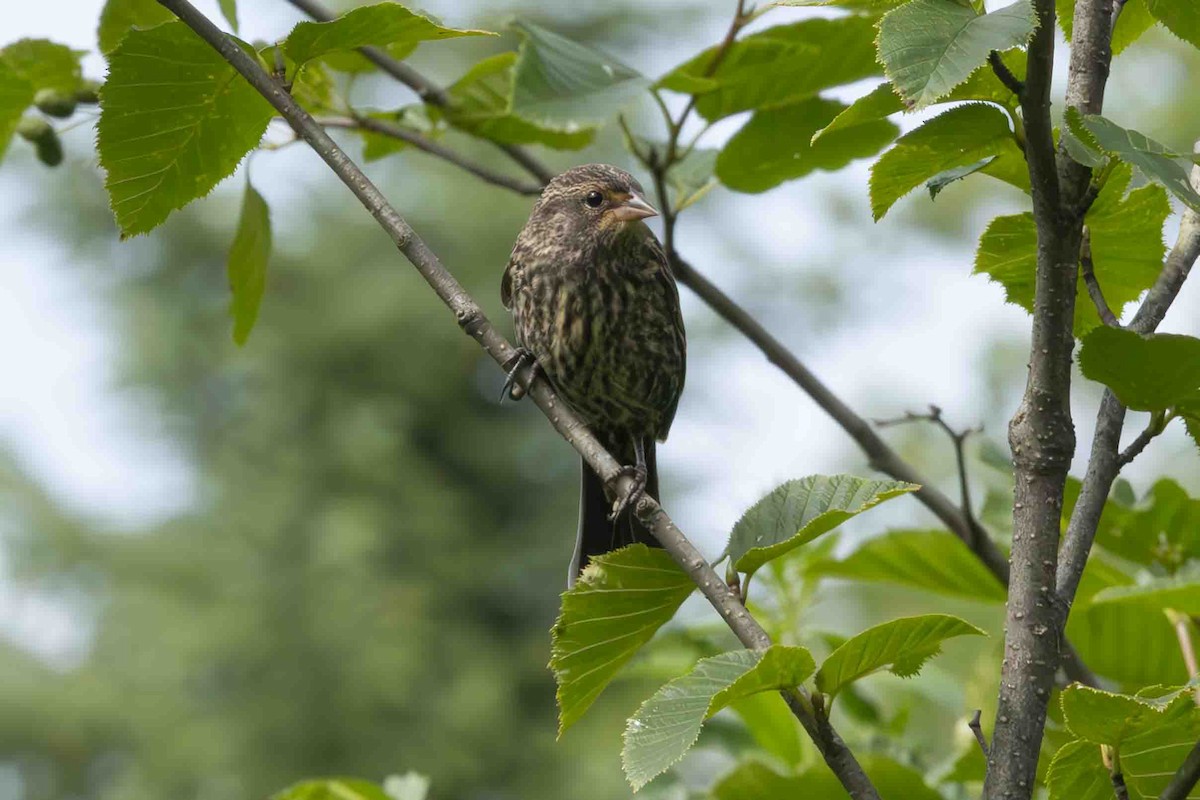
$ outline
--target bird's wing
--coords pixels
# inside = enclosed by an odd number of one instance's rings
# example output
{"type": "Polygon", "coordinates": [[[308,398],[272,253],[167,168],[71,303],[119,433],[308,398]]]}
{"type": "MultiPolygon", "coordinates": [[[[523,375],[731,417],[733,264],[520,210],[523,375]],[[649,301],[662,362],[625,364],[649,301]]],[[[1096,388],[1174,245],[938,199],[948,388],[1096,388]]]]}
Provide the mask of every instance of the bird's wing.
{"type": "Polygon", "coordinates": [[[652,259],[658,264],[659,268],[656,272],[655,277],[662,287],[670,305],[673,316],[672,330],[677,340],[676,347],[680,361],[678,372],[680,380],[671,404],[664,414],[656,436],[659,441],[665,441],[675,415],[686,377],[686,335],[681,310],[677,285],[667,257],[661,245],[654,236],[650,234],[647,238],[647,249],[652,259]]]}
{"type": "Polygon", "coordinates": [[[501,287],[501,298],[503,306],[507,309],[512,309],[512,271],[516,260],[510,258],[502,276],[501,287]]]}

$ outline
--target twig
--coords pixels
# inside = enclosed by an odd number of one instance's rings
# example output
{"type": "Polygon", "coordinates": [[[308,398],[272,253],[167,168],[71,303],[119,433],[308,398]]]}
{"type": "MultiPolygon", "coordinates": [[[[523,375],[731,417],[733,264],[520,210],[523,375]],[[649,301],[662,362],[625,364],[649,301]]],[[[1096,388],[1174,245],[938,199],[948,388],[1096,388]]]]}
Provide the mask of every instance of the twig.
{"type": "Polygon", "coordinates": [[[1137,456],[1141,454],[1151,441],[1163,432],[1170,419],[1166,412],[1158,412],[1153,414],[1147,426],[1119,455],[1117,459],[1118,470],[1132,462],[1137,456]]]}
{"type": "MultiPolygon", "coordinates": [[[[1181,653],[1191,681],[1195,681],[1200,675],[1200,670],[1191,634],[1192,621],[1189,615],[1167,608],[1166,613],[1175,630],[1180,647],[1181,653]]],[[[1200,704],[1200,685],[1193,690],[1193,695],[1198,706],[1200,704]]]]}
{"type": "Polygon", "coordinates": [[[1200,779],[1200,742],[1197,742],[1159,797],[1159,800],[1185,800],[1190,795],[1191,791],[1200,779]]]}
{"type": "MultiPolygon", "coordinates": [[[[501,366],[512,362],[517,352],[494,328],[484,313],[405,220],[323,129],[258,63],[186,0],[157,0],[174,13],[232,65],[275,108],[351,190],[457,318],[458,324],[501,366]]],[[[746,647],[761,650],[770,645],[770,637],[650,495],[643,495],[637,506],[638,516],[692,579],[746,647]]],[[[555,428],[583,457],[604,481],[621,483],[621,492],[629,492],[630,481],[622,477],[621,466],[609,455],[582,422],[556,395],[546,381],[537,378],[530,384],[528,369],[516,377],[555,428]]],[[[878,800],[878,793],[836,731],[813,713],[811,699],[804,689],[788,692],[790,706],[852,798],[856,800],[878,800]]]]}
{"type": "Polygon", "coordinates": [[[1086,225],[1083,229],[1079,259],[1081,273],[1091,299],[1103,323],[1111,327],[1121,327],[1118,319],[1109,306],[1105,298],[1101,287],[1095,273],[1089,231],[1086,225]]]}
{"type": "Polygon", "coordinates": [[[1128,789],[1122,773],[1118,770],[1110,771],[1110,777],[1116,800],[1130,800],[1128,789]]]}
{"type": "Polygon", "coordinates": [[[981,726],[981,710],[977,708],[968,724],[978,743],[985,760],[988,758],[989,748],[981,726]]]}
{"type": "Polygon", "coordinates": [[[1024,92],[1024,84],[1011,71],[1003,61],[999,52],[994,50],[989,53],[988,60],[994,72],[998,78],[1019,100],[1024,92]]]}
{"type": "Polygon", "coordinates": [[[317,118],[319,123],[327,128],[337,128],[368,131],[405,142],[423,151],[455,165],[488,183],[508,189],[522,195],[539,195],[543,189],[541,185],[509,177],[472,161],[437,142],[419,133],[382,119],[362,115],[353,117],[327,117],[317,118]]]}

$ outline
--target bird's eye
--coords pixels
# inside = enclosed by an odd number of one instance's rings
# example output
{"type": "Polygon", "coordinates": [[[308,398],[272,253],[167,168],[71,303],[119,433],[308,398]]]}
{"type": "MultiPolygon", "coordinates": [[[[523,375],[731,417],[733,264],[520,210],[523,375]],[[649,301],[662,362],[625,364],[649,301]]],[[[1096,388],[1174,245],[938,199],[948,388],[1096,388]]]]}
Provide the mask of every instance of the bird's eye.
{"type": "Polygon", "coordinates": [[[585,204],[592,208],[597,208],[601,206],[604,200],[602,193],[598,191],[592,191],[585,197],[585,204]]]}

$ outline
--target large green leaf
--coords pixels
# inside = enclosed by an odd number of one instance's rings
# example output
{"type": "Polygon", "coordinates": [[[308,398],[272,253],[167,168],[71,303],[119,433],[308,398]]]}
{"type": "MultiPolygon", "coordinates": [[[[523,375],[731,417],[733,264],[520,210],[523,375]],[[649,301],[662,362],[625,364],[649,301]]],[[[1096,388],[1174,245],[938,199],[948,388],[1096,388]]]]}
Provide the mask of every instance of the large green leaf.
{"type": "Polygon", "coordinates": [[[81,82],[80,52],[45,39],[22,39],[7,46],[0,50],[0,59],[29,82],[34,92],[45,89],[73,96],[81,82]]]}
{"type": "Polygon", "coordinates": [[[845,129],[872,123],[904,110],[903,103],[889,82],[884,82],[867,94],[859,98],[841,112],[822,129],[813,134],[811,140],[814,144],[827,134],[845,129]]]}
{"type": "Polygon", "coordinates": [[[24,112],[33,102],[34,91],[31,83],[11,66],[0,60],[0,158],[2,158],[24,112]]]}
{"type": "Polygon", "coordinates": [[[870,193],[873,216],[877,220],[881,219],[897,200],[929,179],[950,169],[971,165],[991,155],[996,158],[981,171],[1024,189],[1028,190],[1028,179],[1023,157],[1013,138],[1008,119],[1004,112],[994,106],[974,103],[951,109],[901,137],[893,148],[886,152],[871,169],[870,193]]]}
{"type": "Polygon", "coordinates": [[[1066,724],[1075,737],[1094,743],[1115,746],[1120,745],[1124,738],[1152,715],[1162,715],[1163,708],[1137,697],[1109,692],[1075,683],[1063,691],[1060,700],[1066,724]]]}
{"type": "Polygon", "coordinates": [[[919,109],[945,96],[987,60],[989,53],[1025,45],[1035,29],[1035,18],[1029,0],[1022,0],[988,14],[980,15],[969,5],[951,0],[914,0],[886,14],[879,24],[878,56],[894,86],[911,108],[919,109]]]}
{"type": "Polygon", "coordinates": [[[132,30],[110,55],[109,76],[100,93],[101,112],[98,128],[98,149],[101,166],[106,170],[106,187],[123,237],[147,232],[165,220],[169,213],[206,194],[233,171],[245,155],[258,144],[273,113],[272,107],[216,52],[180,21],[145,30],[132,30]]]}
{"type": "MultiPolygon", "coordinates": [[[[1091,237],[1091,247],[1095,274],[1114,313],[1118,314],[1154,283],[1160,270],[1163,251],[1162,226],[1171,209],[1160,186],[1145,186],[1124,195],[1132,175],[1129,166],[1121,165],[1112,173],[1086,217],[1091,237]]],[[[980,238],[975,261],[975,274],[984,274],[1004,287],[1007,300],[1029,311],[1033,309],[1037,245],[1036,232],[1031,213],[994,218],[980,238]]],[[[1076,336],[1082,336],[1102,324],[1081,277],[1078,282],[1074,329],[1076,336]]]]}
{"type": "MultiPolygon", "coordinates": [[[[1123,5],[1112,35],[1112,51],[1114,57],[1120,54],[1150,28],[1154,25],[1155,20],[1148,8],[1147,0],[1128,0],[1123,5]]],[[[1058,18],[1067,40],[1071,41],[1073,34],[1073,20],[1075,0],[1055,0],[1058,18]]]]}
{"type": "Polygon", "coordinates": [[[812,674],[815,666],[812,656],[803,648],[774,645],[762,653],[749,650],[732,651],[700,660],[688,674],[670,681],[645,702],[628,722],[624,735],[623,764],[627,779],[636,791],[682,758],[698,737],[704,720],[737,700],[762,692],[796,687],[812,674]]]}
{"type": "Polygon", "coordinates": [[[511,106],[513,112],[525,118],[562,124],[575,124],[604,121],[649,86],[649,81],[638,72],[605,54],[526,21],[519,21],[512,24],[524,37],[516,64],[511,106]]]}
{"type": "Polygon", "coordinates": [[[637,544],[592,559],[573,588],[563,594],[562,609],[553,629],[550,666],[558,683],[557,696],[560,709],[559,735],[581,717],[616,674],[673,614],[696,587],[665,551],[637,544]]]}
{"type": "Polygon", "coordinates": [[[811,19],[788,25],[772,27],[736,42],[729,49],[713,75],[705,77],[718,48],[711,48],[672,71],[658,83],[664,88],[697,95],[696,108],[704,118],[713,121],[741,111],[752,110],[790,103],[815,95],[822,90],[879,74],[873,46],[874,26],[871,18],[849,16],[833,19],[811,19]]]}
{"type": "Polygon", "coordinates": [[[1151,15],[1177,36],[1200,49],[1200,6],[1191,0],[1145,0],[1151,15]]]}
{"type": "Polygon", "coordinates": [[[816,686],[821,691],[833,697],[843,687],[861,678],[884,668],[901,677],[916,675],[925,662],[940,652],[941,643],[947,639],[965,635],[986,635],[983,631],[956,617],[939,613],[898,619],[872,627],[848,640],[833,651],[823,663],[816,674],[816,686]]]}
{"type": "Polygon", "coordinates": [[[1192,161],[1190,157],[1174,153],[1160,143],[1145,136],[1136,130],[1126,129],[1099,115],[1080,115],[1076,109],[1070,107],[1066,113],[1066,122],[1076,133],[1081,126],[1090,136],[1079,137],[1084,146],[1093,146],[1103,153],[1113,156],[1137,168],[1147,179],[1160,184],[1184,203],[1194,210],[1200,211],[1200,195],[1190,183],[1189,172],[1192,161]]]}
{"type": "Polygon", "coordinates": [[[116,48],[123,36],[132,28],[149,28],[175,19],[175,15],[155,0],[107,0],[100,14],[97,36],[100,51],[106,55],[116,48]]]}
{"type": "Polygon", "coordinates": [[[1132,409],[1146,411],[1161,411],[1182,403],[1200,401],[1200,339],[1176,334],[1157,334],[1143,335],[1124,329],[1104,327],[1095,330],[1085,338],[1078,360],[1081,370],[1086,377],[1109,386],[1121,402],[1132,409]]]}
{"type": "Polygon", "coordinates": [[[777,488],[750,508],[734,526],[726,551],[737,571],[750,574],[769,561],[830,531],[850,518],[887,500],[917,490],[918,486],[904,482],[864,479],[846,475],[824,476],[817,475],[787,482],[777,488]]]}
{"type": "Polygon", "coordinates": [[[247,182],[238,228],[230,250],[227,266],[227,272],[232,293],[231,312],[234,321],[233,336],[235,342],[240,345],[245,343],[257,318],[266,283],[266,271],[271,249],[271,230],[269,208],[260,194],[247,182]]]}
{"type": "Polygon", "coordinates": [[[274,794],[270,800],[394,800],[382,788],[368,781],[349,778],[332,778],[302,781],[274,794]]]}
{"type": "Polygon", "coordinates": [[[899,584],[941,594],[975,600],[1003,602],[1007,595],[1005,587],[995,578],[957,537],[945,530],[897,530],[869,540],[843,560],[818,562],[809,568],[809,573],[824,576],[899,584]]]}
{"type": "Polygon", "coordinates": [[[541,144],[552,148],[574,150],[587,146],[595,136],[595,127],[591,125],[555,124],[525,119],[514,113],[511,108],[516,54],[509,52],[490,57],[478,63],[449,89],[455,104],[444,112],[447,120],[451,125],[479,137],[506,144],[541,144]]]}
{"type": "Polygon", "coordinates": [[[1112,800],[1114,796],[1112,782],[1107,769],[1103,763],[1099,745],[1088,742],[1075,740],[1063,745],[1055,754],[1047,774],[1049,800],[1112,800]]]}
{"type": "Polygon", "coordinates": [[[427,17],[413,12],[401,5],[391,2],[383,2],[354,9],[336,19],[325,22],[304,21],[297,24],[288,36],[285,45],[286,54],[298,65],[333,52],[352,50],[366,46],[413,46],[422,41],[447,39],[467,36],[496,35],[489,31],[443,27],[427,17]]]}
{"type": "Polygon", "coordinates": [[[1143,608],[1157,613],[1165,609],[1170,609],[1191,615],[1200,615],[1200,579],[1194,576],[1172,576],[1152,580],[1148,582],[1129,586],[1112,587],[1099,592],[1091,600],[1092,605],[1119,604],[1143,608]]]}
{"type": "MultiPolygon", "coordinates": [[[[849,796],[832,771],[824,764],[814,764],[799,775],[785,777],[766,765],[755,761],[744,761],[717,783],[712,790],[712,796],[717,800],[848,800],[849,796]]],[[[867,753],[858,755],[861,765],[880,795],[891,800],[942,800],[942,796],[926,784],[920,773],[887,757],[867,753]]]]}
{"type": "Polygon", "coordinates": [[[1125,685],[1145,686],[1153,684],[1176,685],[1189,679],[1180,651],[1176,633],[1166,616],[1159,611],[1139,606],[1116,603],[1107,603],[1074,609],[1068,619],[1066,635],[1078,650],[1084,662],[1099,675],[1125,685]]]}
{"type": "MultiPolygon", "coordinates": [[[[1120,750],[1122,772],[1131,791],[1131,797],[1156,798],[1160,796],[1179,767],[1200,738],[1200,712],[1189,690],[1178,694],[1160,714],[1151,716],[1131,734],[1127,736],[1120,750]]],[[[1192,788],[1186,796],[1191,800],[1200,799],[1200,786],[1192,788]]]]}
{"type": "Polygon", "coordinates": [[[804,761],[804,747],[800,726],[790,709],[779,695],[772,693],[761,693],[740,699],[731,705],[732,711],[739,716],[760,748],[775,757],[783,764],[795,767],[804,761]]]}
{"type": "Polygon", "coordinates": [[[836,101],[813,97],[796,103],[757,111],[749,122],[729,140],[716,161],[716,174],[723,184],[734,190],[746,192],[761,192],[818,170],[838,170],[855,159],[874,155],[894,139],[899,130],[893,123],[877,118],[853,125],[845,125],[812,143],[814,135],[845,110],[846,106],[836,101]]]}

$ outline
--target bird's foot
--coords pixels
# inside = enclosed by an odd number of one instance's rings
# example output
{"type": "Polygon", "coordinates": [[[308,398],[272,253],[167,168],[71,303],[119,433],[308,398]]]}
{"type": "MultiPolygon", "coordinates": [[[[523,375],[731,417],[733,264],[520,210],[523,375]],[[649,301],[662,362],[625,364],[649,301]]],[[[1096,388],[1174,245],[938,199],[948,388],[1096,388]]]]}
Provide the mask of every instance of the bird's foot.
{"type": "Polygon", "coordinates": [[[516,349],[516,354],[512,368],[508,371],[499,399],[502,404],[506,396],[517,402],[526,395],[525,389],[516,383],[516,377],[519,371],[528,364],[532,369],[530,377],[530,383],[535,378],[540,370],[540,366],[533,352],[523,346],[516,349]]]}
{"type": "Polygon", "coordinates": [[[632,484],[627,492],[623,495],[618,495],[614,502],[612,511],[608,517],[609,521],[615,521],[628,509],[636,508],[638,502],[645,492],[648,474],[646,467],[640,464],[632,466],[624,466],[613,480],[614,485],[618,484],[620,478],[627,477],[632,480],[632,484]]]}

